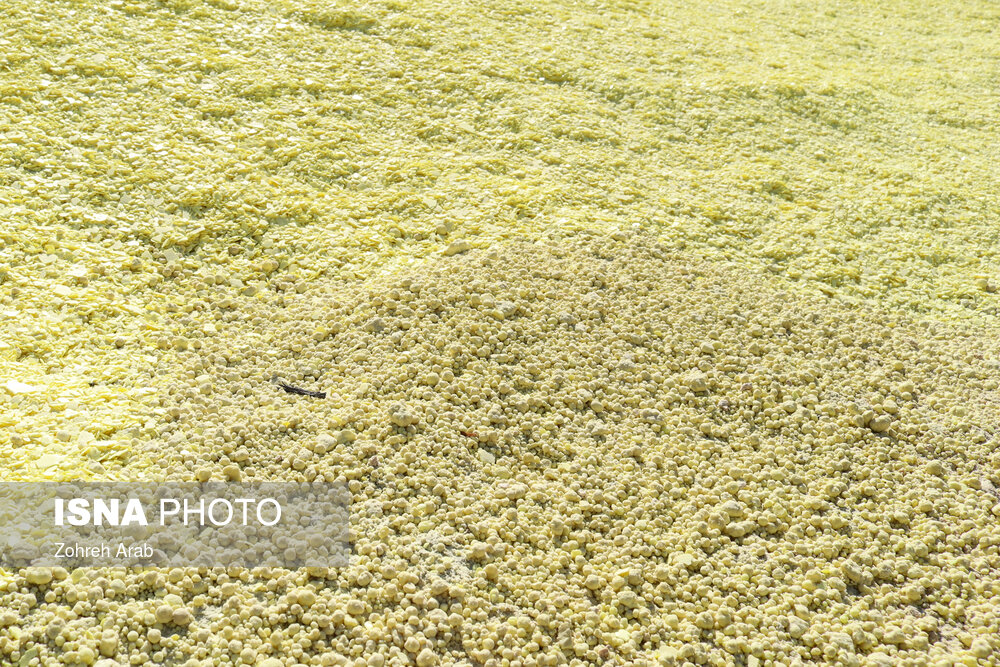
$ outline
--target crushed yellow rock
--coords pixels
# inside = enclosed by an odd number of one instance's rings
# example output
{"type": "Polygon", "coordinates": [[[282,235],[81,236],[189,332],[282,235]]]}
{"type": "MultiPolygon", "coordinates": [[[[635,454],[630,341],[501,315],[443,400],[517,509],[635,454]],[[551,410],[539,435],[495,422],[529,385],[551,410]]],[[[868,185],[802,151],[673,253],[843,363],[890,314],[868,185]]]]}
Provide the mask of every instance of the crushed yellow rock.
{"type": "Polygon", "coordinates": [[[7,664],[535,664],[992,664],[998,652],[997,576],[996,321],[1000,264],[995,237],[1000,138],[991,128],[995,6],[973,1],[957,12],[905,3],[842,5],[724,1],[710,13],[698,4],[504,5],[384,2],[342,7],[315,0],[186,0],[5,4],[0,53],[0,435],[4,479],[131,478],[344,478],[362,510],[354,519],[358,561],[341,572],[207,570],[0,572],[0,662],[7,664]],[[275,373],[329,393],[320,404],[281,395],[268,380],[275,373]],[[661,241],[630,234],[637,222],[661,241]]]}

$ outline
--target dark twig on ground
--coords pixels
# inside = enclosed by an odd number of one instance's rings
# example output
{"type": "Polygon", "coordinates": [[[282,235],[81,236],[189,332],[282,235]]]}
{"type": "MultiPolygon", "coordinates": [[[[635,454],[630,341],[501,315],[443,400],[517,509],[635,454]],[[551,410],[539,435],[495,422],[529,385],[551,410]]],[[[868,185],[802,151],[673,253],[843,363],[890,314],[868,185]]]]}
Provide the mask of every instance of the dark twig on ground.
{"type": "Polygon", "coordinates": [[[299,395],[303,395],[322,399],[326,397],[326,392],[309,390],[296,387],[276,378],[271,381],[287,393],[299,395]]]}

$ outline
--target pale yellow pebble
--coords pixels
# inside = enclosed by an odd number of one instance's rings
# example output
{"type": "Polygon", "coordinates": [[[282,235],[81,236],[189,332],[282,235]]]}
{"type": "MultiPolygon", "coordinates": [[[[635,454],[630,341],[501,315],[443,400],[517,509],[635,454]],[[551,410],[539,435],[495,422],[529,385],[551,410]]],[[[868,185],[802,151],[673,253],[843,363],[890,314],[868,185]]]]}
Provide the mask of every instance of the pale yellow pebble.
{"type": "Polygon", "coordinates": [[[869,423],[869,427],[875,432],[880,433],[887,431],[892,424],[892,418],[888,415],[880,415],[873,418],[869,423]]]}
{"type": "Polygon", "coordinates": [[[438,657],[434,652],[427,648],[425,648],[418,653],[416,660],[418,667],[431,667],[438,663],[438,657]]]}
{"type": "Polygon", "coordinates": [[[970,649],[973,655],[981,659],[988,659],[993,653],[993,649],[986,640],[980,638],[973,641],[970,649]]]}
{"type": "Polygon", "coordinates": [[[52,569],[47,567],[28,567],[26,573],[25,578],[28,583],[34,585],[45,585],[52,581],[53,577],[52,569]]]}
{"type": "Polygon", "coordinates": [[[885,653],[881,652],[876,652],[868,655],[865,660],[864,664],[868,667],[892,667],[896,664],[895,660],[885,653]]]}
{"type": "Polygon", "coordinates": [[[186,608],[181,607],[173,610],[170,621],[175,625],[182,626],[188,626],[193,620],[193,614],[186,608]]]}
{"type": "Polygon", "coordinates": [[[446,256],[450,256],[466,252],[470,250],[471,246],[467,240],[459,240],[451,243],[442,251],[442,254],[446,256]]]}
{"type": "Polygon", "coordinates": [[[95,662],[97,655],[91,647],[87,646],[81,646],[77,652],[79,661],[86,665],[91,665],[95,662]]]}
{"type": "Polygon", "coordinates": [[[690,390],[697,393],[708,391],[708,380],[707,376],[701,373],[696,373],[688,376],[686,379],[686,383],[690,390]]]}
{"type": "Polygon", "coordinates": [[[156,622],[161,623],[167,623],[171,621],[174,610],[170,605],[161,605],[156,608],[154,614],[156,622]]]}
{"type": "Polygon", "coordinates": [[[100,652],[103,656],[110,657],[114,656],[117,650],[119,643],[119,638],[117,634],[113,632],[105,632],[101,637],[99,644],[99,648],[100,652]]]}

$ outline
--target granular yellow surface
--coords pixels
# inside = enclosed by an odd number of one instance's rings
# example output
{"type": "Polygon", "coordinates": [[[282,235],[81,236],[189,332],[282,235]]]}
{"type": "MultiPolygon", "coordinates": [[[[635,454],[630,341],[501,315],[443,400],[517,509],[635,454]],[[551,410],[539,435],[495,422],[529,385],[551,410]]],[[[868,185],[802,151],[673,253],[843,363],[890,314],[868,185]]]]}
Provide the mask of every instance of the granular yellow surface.
{"type": "Polygon", "coordinates": [[[1000,137],[996,132],[1000,7],[993,3],[531,3],[124,0],[38,3],[10,0],[0,22],[0,480],[293,477],[314,474],[352,480],[359,561],[342,572],[223,573],[209,570],[9,572],[0,582],[0,664],[419,664],[724,664],[993,665],[1000,660],[997,359],[1000,137]],[[322,404],[275,393],[273,373],[330,393],[322,404]],[[156,620],[162,605],[190,610],[181,625],[156,620]]]}

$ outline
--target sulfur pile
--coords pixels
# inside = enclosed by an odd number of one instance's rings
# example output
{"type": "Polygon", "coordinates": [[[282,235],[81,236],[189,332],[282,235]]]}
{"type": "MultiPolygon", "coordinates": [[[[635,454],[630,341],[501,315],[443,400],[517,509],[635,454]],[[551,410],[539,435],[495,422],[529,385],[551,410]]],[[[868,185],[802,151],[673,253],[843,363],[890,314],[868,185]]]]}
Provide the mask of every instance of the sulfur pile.
{"type": "Polygon", "coordinates": [[[738,665],[979,666],[1000,664],[1000,401],[998,140],[995,131],[996,5],[793,3],[493,2],[254,0],[9,1],[0,28],[0,480],[347,480],[351,493],[354,560],[342,569],[26,569],[0,573],[0,665],[353,665],[738,665]],[[283,392],[275,379],[324,397],[283,392]]]}
{"type": "Polygon", "coordinates": [[[398,275],[348,286],[333,280],[313,280],[304,290],[236,300],[213,310],[216,332],[167,360],[181,371],[158,399],[164,418],[143,462],[117,472],[128,479],[349,479],[355,554],[351,566],[338,570],[78,572],[32,587],[30,569],[0,600],[6,609],[22,609],[20,636],[36,641],[43,659],[105,656],[173,664],[263,661],[376,664],[625,662],[911,664],[993,659],[1000,590],[1000,454],[995,447],[997,344],[970,331],[767,289],[748,271],[682,260],[643,234],[525,242],[435,258],[398,275]],[[323,386],[328,396],[320,401],[278,391],[268,379],[273,372],[301,387],[323,386]]]}

